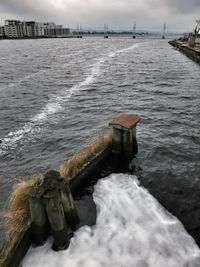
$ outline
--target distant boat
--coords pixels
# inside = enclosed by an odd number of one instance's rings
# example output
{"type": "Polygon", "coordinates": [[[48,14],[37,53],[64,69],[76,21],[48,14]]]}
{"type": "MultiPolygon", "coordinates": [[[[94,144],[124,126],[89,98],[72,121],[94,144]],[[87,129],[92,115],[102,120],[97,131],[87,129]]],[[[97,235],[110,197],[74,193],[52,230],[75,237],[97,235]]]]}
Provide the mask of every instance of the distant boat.
{"type": "Polygon", "coordinates": [[[108,24],[104,24],[104,38],[108,38],[108,24]]]}
{"type": "Polygon", "coordinates": [[[166,27],[166,23],[164,23],[163,32],[162,39],[165,39],[165,35],[166,27]]]}
{"type": "Polygon", "coordinates": [[[133,39],[137,38],[136,37],[136,23],[134,23],[133,28],[133,39]]]}
{"type": "Polygon", "coordinates": [[[77,24],[77,31],[76,35],[77,33],[77,38],[83,38],[82,33],[83,33],[82,29],[82,25],[79,26],[79,24],[77,24]]]}

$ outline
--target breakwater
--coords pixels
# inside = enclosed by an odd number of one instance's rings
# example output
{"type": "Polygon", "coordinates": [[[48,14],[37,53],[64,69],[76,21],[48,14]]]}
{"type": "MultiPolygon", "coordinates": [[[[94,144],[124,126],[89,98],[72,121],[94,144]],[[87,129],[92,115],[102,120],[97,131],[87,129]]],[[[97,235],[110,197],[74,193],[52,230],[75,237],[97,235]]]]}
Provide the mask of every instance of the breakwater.
{"type": "Polygon", "coordinates": [[[188,43],[184,43],[180,41],[172,40],[174,41],[169,41],[169,44],[176,48],[181,52],[196,62],[200,64],[200,46],[192,47],[189,46],[188,43]]]}
{"type": "Polygon", "coordinates": [[[0,262],[2,267],[17,267],[21,262],[32,242],[38,246],[43,245],[47,238],[49,232],[53,235],[54,241],[53,247],[56,251],[68,248],[69,244],[69,238],[68,234],[69,230],[79,223],[79,216],[76,210],[71,193],[82,189],[90,180],[93,175],[96,179],[103,176],[99,173],[103,173],[113,172],[119,171],[120,172],[133,171],[133,167],[130,163],[134,156],[138,152],[136,136],[136,125],[140,120],[139,116],[129,114],[125,114],[118,117],[109,124],[112,128],[112,133],[99,137],[85,148],[81,153],[75,155],[70,159],[63,162],[60,168],[60,173],[52,170],[48,172],[41,177],[36,177],[18,184],[12,195],[7,216],[7,233],[5,242],[0,253],[0,262]]]}
{"type": "MultiPolygon", "coordinates": [[[[188,193],[189,184],[180,185],[176,180],[172,180],[165,182],[157,181],[155,176],[153,181],[140,176],[141,168],[137,165],[137,161],[134,157],[138,151],[138,146],[136,138],[136,126],[140,119],[137,115],[124,114],[119,116],[108,124],[112,127],[112,131],[103,136],[99,136],[95,141],[87,146],[83,151],[75,155],[70,159],[63,162],[60,167],[60,173],[56,171],[50,171],[40,177],[34,177],[30,180],[19,183],[16,191],[11,198],[10,210],[7,215],[8,219],[12,218],[9,224],[10,229],[5,243],[1,250],[0,258],[2,267],[18,267],[22,261],[32,243],[37,246],[43,245],[46,240],[49,233],[53,236],[54,241],[52,247],[55,251],[66,249],[70,245],[69,235],[70,227],[74,227],[79,221],[79,216],[75,208],[70,191],[74,194],[86,187],[91,180],[95,181],[109,174],[120,172],[136,174],[141,182],[163,205],[168,211],[179,214],[177,217],[181,220],[186,228],[193,236],[198,244],[200,235],[199,226],[191,232],[186,225],[187,215],[183,212],[184,208],[194,210],[197,204],[194,195],[190,196],[188,193]],[[177,204],[181,201],[182,206],[184,201],[184,206],[178,208],[177,204]],[[23,208],[28,215],[22,212],[23,208]],[[184,198],[187,194],[187,200],[184,198]]],[[[195,256],[190,256],[188,263],[195,264],[198,259],[198,250],[191,238],[191,240],[179,229],[181,235],[190,242],[196,252],[195,256]]],[[[191,187],[192,194],[195,194],[194,187],[191,187]]],[[[124,180],[125,189],[127,185],[124,180]]],[[[147,262],[151,263],[150,258],[147,262]]],[[[198,183],[194,186],[198,187],[198,183]]],[[[196,188],[197,192],[200,189],[196,188]]],[[[176,239],[179,240],[179,235],[176,239]]],[[[157,240],[155,242],[161,242],[157,240]]]]}

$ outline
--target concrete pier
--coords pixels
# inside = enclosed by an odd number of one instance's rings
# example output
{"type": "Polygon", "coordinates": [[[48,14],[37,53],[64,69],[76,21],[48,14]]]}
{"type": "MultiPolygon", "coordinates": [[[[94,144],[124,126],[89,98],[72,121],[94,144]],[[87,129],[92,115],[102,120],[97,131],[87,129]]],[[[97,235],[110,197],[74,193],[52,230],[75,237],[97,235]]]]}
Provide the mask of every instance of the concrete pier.
{"type": "Polygon", "coordinates": [[[97,140],[89,147],[78,154],[81,161],[77,160],[77,154],[73,157],[65,161],[61,164],[60,172],[52,170],[46,173],[26,192],[27,196],[26,201],[29,224],[26,228],[22,228],[15,233],[15,238],[12,244],[8,238],[0,251],[0,265],[3,267],[18,267],[31,244],[38,246],[42,245],[45,241],[48,235],[51,234],[54,240],[53,249],[56,250],[66,249],[69,244],[69,232],[71,235],[71,230],[76,229],[79,222],[79,217],[73,200],[72,193],[79,192],[90,182],[105,176],[116,170],[116,164],[121,172],[125,172],[128,170],[122,166],[129,161],[137,153],[136,126],[140,119],[137,115],[124,114],[111,121],[112,135],[110,131],[105,135],[97,140]]]}
{"type": "Polygon", "coordinates": [[[200,45],[190,46],[189,43],[182,42],[177,40],[171,40],[173,41],[169,41],[168,43],[179,50],[181,52],[187,56],[194,61],[200,64],[200,45]]]}
{"type": "Polygon", "coordinates": [[[136,128],[137,124],[140,120],[140,117],[136,115],[128,114],[123,114],[114,119],[110,124],[109,122],[109,126],[111,126],[113,131],[113,153],[116,154],[123,154],[125,157],[130,158],[136,154],[137,154],[138,150],[137,142],[136,137],[136,128]]]}

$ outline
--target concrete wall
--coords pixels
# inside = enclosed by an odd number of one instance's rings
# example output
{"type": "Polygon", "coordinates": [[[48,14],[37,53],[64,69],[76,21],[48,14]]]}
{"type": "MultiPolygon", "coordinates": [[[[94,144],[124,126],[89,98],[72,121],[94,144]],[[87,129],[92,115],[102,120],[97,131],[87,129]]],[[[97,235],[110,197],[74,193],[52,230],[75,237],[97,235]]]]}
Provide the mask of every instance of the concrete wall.
{"type": "Polygon", "coordinates": [[[196,51],[195,48],[184,45],[180,42],[175,40],[171,41],[168,41],[170,42],[168,43],[174,47],[178,48],[180,52],[181,52],[196,62],[200,64],[200,52],[196,51]]]}
{"type": "MultiPolygon", "coordinates": [[[[95,177],[99,169],[105,167],[111,157],[112,153],[112,147],[110,144],[109,146],[103,149],[90,161],[86,165],[83,169],[80,170],[70,181],[70,186],[72,193],[76,192],[76,191],[81,189],[87,181],[95,177]]],[[[0,266],[3,267],[16,267],[20,266],[20,264],[23,258],[27,252],[31,244],[32,239],[31,235],[31,231],[29,227],[26,231],[19,233],[19,236],[17,241],[13,247],[9,252],[6,258],[6,260],[2,261],[1,262],[2,256],[7,248],[5,247],[7,246],[6,241],[0,252],[0,266]]]]}

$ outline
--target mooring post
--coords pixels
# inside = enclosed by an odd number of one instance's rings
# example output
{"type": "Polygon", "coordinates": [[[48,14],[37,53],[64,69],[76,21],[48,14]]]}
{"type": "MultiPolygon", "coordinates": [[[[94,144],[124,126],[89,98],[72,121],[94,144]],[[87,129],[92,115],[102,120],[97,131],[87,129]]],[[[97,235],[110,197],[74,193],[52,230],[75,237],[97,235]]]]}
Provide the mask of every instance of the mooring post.
{"type": "Polygon", "coordinates": [[[69,244],[69,229],[75,227],[79,222],[79,217],[77,212],[75,206],[67,178],[61,177],[59,172],[52,170],[43,175],[43,180],[40,185],[33,188],[30,193],[29,201],[29,205],[32,224],[32,231],[33,241],[35,245],[39,245],[43,244],[47,237],[47,233],[50,231],[53,237],[54,241],[53,247],[55,251],[62,250],[68,248],[69,244]]]}
{"type": "Polygon", "coordinates": [[[64,212],[63,208],[59,189],[63,184],[64,183],[60,183],[60,173],[56,171],[52,170],[51,170],[44,175],[43,184],[43,188],[44,186],[45,193],[43,197],[44,199],[45,209],[47,214],[48,220],[50,227],[51,233],[53,237],[54,240],[53,249],[57,251],[58,250],[62,250],[68,248],[69,244],[68,228],[66,224],[64,212]]]}
{"type": "Polygon", "coordinates": [[[66,224],[63,208],[61,202],[58,191],[53,191],[55,192],[49,192],[44,195],[45,201],[45,206],[49,223],[50,225],[51,233],[53,237],[54,242],[53,245],[53,249],[57,251],[62,250],[68,248],[69,244],[68,228],[66,224]]]}
{"type": "Polygon", "coordinates": [[[136,128],[137,124],[140,120],[140,117],[136,115],[128,114],[123,114],[114,119],[110,124],[109,122],[109,126],[111,126],[113,130],[113,153],[116,154],[122,154],[129,158],[135,155],[138,151],[136,136],[136,128]]]}
{"type": "Polygon", "coordinates": [[[65,183],[65,186],[60,189],[60,192],[61,200],[64,212],[66,221],[67,223],[68,224],[73,228],[79,223],[80,219],[78,213],[76,209],[69,185],[68,183],[65,183]]]}
{"type": "Polygon", "coordinates": [[[65,216],[66,222],[68,224],[73,228],[78,224],[80,220],[75,206],[71,191],[69,185],[69,180],[65,177],[60,176],[58,177],[57,177],[59,193],[61,200],[62,205],[65,216]]]}
{"type": "Polygon", "coordinates": [[[47,219],[42,197],[43,193],[43,191],[41,187],[36,187],[31,190],[29,197],[29,205],[31,221],[31,226],[32,238],[33,242],[36,246],[40,246],[43,245],[47,238],[48,232],[48,228],[47,219]]]}

